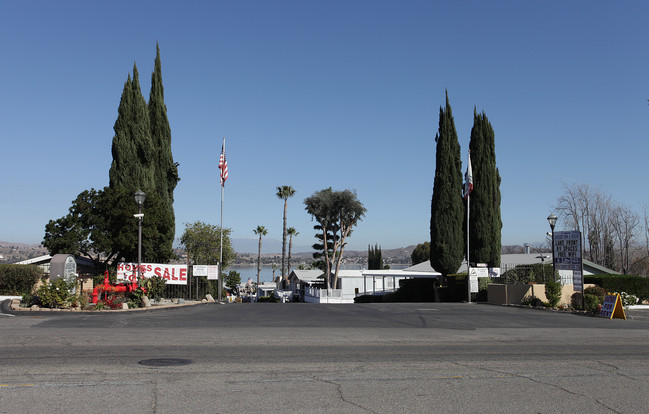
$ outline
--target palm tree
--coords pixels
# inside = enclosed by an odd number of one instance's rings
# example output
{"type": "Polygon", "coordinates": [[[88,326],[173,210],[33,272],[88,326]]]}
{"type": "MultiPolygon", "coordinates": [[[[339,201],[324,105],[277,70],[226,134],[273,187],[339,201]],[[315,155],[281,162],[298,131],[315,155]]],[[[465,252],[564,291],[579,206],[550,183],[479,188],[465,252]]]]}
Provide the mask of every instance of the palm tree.
{"type": "Polygon", "coordinates": [[[284,200],[283,230],[282,248],[282,252],[281,273],[282,278],[286,275],[285,271],[286,269],[285,265],[286,251],[287,225],[287,199],[295,194],[295,190],[290,186],[282,186],[277,188],[276,196],[279,198],[284,200]]]}
{"type": "Polygon", "coordinates": [[[258,259],[257,274],[257,289],[256,293],[257,299],[258,301],[259,295],[259,290],[260,266],[261,251],[262,241],[262,236],[263,236],[267,235],[268,231],[267,230],[264,226],[258,226],[255,230],[253,230],[254,234],[259,235],[258,259]]]}
{"type": "Polygon", "coordinates": [[[291,227],[287,229],[287,233],[289,236],[289,240],[288,261],[287,272],[290,276],[291,264],[291,258],[292,244],[292,240],[293,236],[295,236],[299,235],[299,231],[298,233],[295,228],[291,227]]]}

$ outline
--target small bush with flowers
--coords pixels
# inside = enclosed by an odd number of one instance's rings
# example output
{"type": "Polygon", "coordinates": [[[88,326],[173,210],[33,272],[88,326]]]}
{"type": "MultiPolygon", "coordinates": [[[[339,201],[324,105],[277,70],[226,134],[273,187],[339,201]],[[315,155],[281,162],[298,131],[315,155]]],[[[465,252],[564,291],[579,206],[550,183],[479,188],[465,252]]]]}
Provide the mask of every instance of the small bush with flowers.
{"type": "Polygon", "coordinates": [[[625,292],[620,292],[620,297],[624,308],[627,308],[638,303],[638,297],[632,294],[629,294],[625,292]]]}
{"type": "Polygon", "coordinates": [[[66,308],[70,307],[72,302],[75,298],[72,292],[74,288],[74,283],[69,282],[62,278],[60,278],[52,282],[42,285],[35,294],[32,299],[32,303],[43,307],[54,308],[66,308]]]}

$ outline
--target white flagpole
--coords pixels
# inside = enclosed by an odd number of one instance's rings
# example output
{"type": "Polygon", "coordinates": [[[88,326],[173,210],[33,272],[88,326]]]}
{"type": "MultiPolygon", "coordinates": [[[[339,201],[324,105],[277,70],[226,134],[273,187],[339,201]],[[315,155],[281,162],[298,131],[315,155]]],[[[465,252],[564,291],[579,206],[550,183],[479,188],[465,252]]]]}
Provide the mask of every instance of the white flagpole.
{"type": "Polygon", "coordinates": [[[466,256],[467,264],[467,299],[468,303],[471,303],[471,287],[470,270],[469,249],[470,245],[469,240],[470,224],[469,226],[470,216],[470,198],[469,181],[469,177],[468,173],[470,164],[470,150],[469,150],[467,170],[467,175],[465,178],[465,191],[467,191],[467,238],[466,242],[467,250],[466,256]]]}
{"type": "Polygon", "coordinates": [[[470,194],[467,197],[467,242],[466,240],[467,248],[467,252],[466,256],[467,264],[467,272],[468,296],[467,300],[469,304],[471,301],[471,287],[470,272],[469,249],[469,232],[470,206],[470,194]]]}
{"type": "MultiPolygon", "coordinates": [[[[221,196],[221,201],[220,224],[220,250],[219,269],[218,292],[218,301],[221,302],[222,300],[222,279],[223,247],[223,207],[224,191],[223,168],[220,172],[221,196]]],[[[226,151],[225,150],[225,137],[223,137],[222,152],[226,151]]]]}

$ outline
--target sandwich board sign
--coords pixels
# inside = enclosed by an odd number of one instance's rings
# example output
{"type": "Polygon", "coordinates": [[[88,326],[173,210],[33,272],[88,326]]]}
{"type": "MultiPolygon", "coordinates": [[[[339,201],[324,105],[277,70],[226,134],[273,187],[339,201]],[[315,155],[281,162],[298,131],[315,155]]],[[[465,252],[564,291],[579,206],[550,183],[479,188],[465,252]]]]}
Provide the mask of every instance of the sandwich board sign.
{"type": "Polygon", "coordinates": [[[606,295],[605,299],[600,312],[600,316],[609,319],[622,319],[626,320],[626,318],[623,305],[619,294],[617,293],[611,295],[606,295]]]}

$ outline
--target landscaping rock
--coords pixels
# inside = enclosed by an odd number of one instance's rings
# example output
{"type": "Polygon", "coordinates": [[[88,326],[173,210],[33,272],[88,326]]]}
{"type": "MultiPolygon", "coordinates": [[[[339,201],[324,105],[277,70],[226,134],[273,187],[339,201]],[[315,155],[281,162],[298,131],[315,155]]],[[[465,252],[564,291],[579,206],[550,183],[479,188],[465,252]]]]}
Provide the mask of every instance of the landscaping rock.
{"type": "Polygon", "coordinates": [[[150,299],[149,300],[148,296],[143,296],[142,299],[142,303],[143,307],[151,307],[152,305],[150,299]]]}
{"type": "Polygon", "coordinates": [[[206,298],[207,302],[211,302],[209,303],[215,302],[215,301],[211,294],[206,294],[205,300],[206,298]]]}

